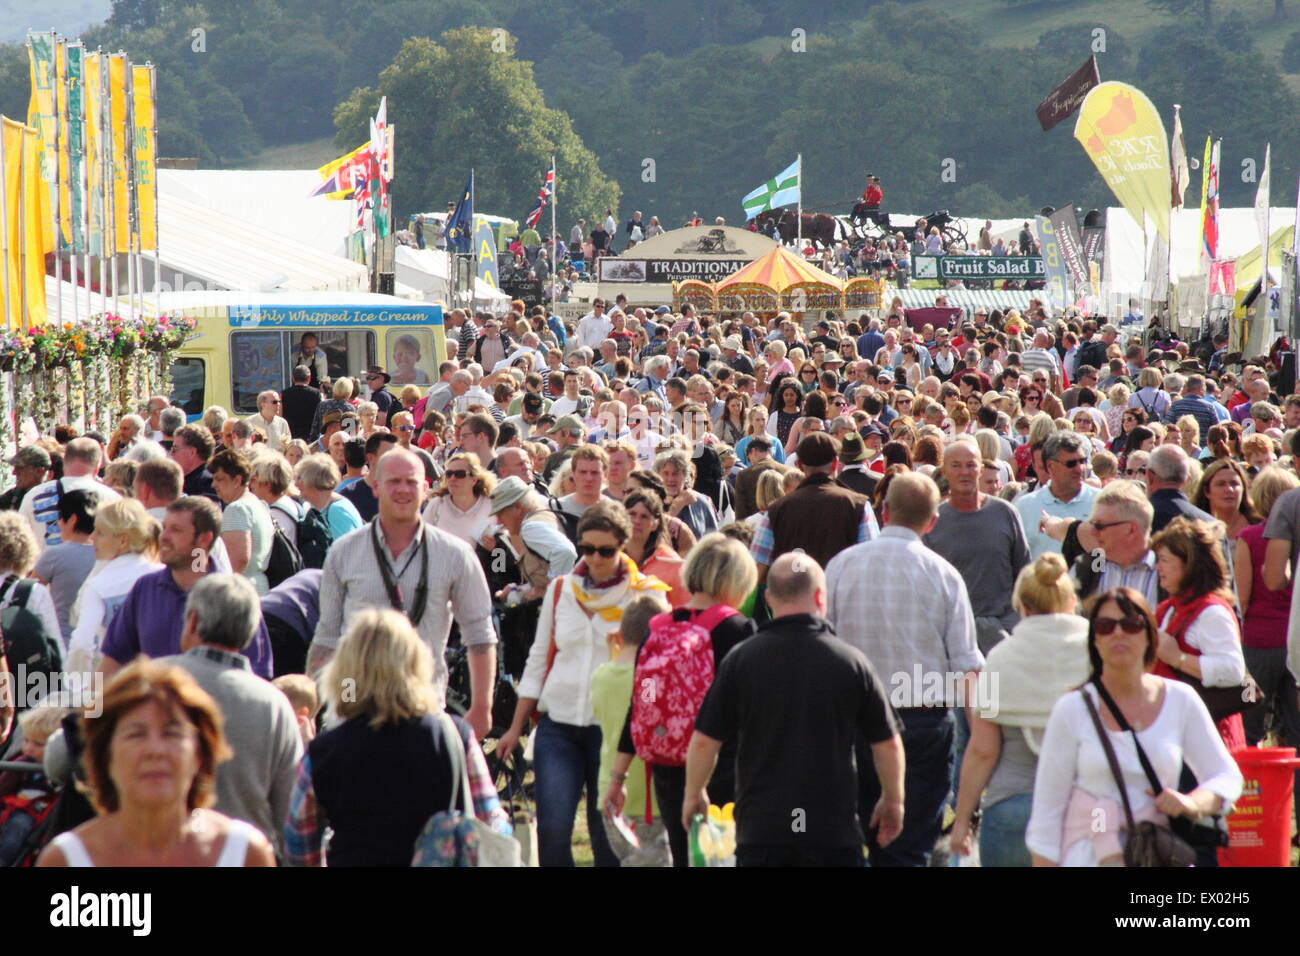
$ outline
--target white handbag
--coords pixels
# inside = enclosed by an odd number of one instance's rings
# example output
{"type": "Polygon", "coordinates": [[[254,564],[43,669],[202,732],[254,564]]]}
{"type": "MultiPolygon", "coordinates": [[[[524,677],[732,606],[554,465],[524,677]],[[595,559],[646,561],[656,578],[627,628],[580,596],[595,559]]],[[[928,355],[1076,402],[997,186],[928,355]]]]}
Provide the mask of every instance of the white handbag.
{"type": "Polygon", "coordinates": [[[477,867],[519,867],[523,865],[520,845],[513,836],[498,832],[476,818],[470,786],[463,741],[454,723],[445,712],[438,715],[453,766],[453,795],[458,789],[461,795],[460,809],[464,819],[473,829],[477,837],[478,847],[477,867]]]}

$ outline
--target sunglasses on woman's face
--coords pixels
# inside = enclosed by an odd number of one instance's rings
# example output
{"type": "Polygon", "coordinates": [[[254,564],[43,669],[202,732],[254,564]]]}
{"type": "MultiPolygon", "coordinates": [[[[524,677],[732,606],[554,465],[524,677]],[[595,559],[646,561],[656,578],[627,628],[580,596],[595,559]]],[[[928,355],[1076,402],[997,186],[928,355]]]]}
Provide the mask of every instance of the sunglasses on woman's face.
{"type": "Polygon", "coordinates": [[[1095,622],[1096,633],[1101,636],[1110,636],[1118,627],[1128,633],[1137,633],[1145,631],[1145,621],[1139,615],[1130,615],[1121,619],[1098,617],[1095,622]]]}
{"type": "Polygon", "coordinates": [[[444,472],[445,477],[452,479],[464,479],[469,475],[469,471],[460,469],[449,469],[444,472]]]}
{"type": "Polygon", "coordinates": [[[619,549],[613,546],[597,546],[585,543],[580,543],[576,546],[579,553],[588,557],[594,554],[598,554],[603,558],[609,559],[613,557],[617,554],[619,549]]]}

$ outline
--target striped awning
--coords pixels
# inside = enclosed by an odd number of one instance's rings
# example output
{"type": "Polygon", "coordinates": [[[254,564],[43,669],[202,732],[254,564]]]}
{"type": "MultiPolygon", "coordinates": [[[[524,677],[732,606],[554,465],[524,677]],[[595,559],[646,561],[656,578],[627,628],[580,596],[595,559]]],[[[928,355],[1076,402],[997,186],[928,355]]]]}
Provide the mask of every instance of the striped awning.
{"type": "Polygon", "coordinates": [[[895,294],[901,298],[905,308],[916,308],[933,307],[937,296],[944,295],[951,306],[966,309],[969,314],[982,307],[989,310],[1014,308],[1022,310],[1027,307],[1031,298],[1035,296],[1044,297],[1043,291],[1006,290],[924,289],[906,289],[894,291],[887,288],[882,300],[887,306],[895,294]]]}

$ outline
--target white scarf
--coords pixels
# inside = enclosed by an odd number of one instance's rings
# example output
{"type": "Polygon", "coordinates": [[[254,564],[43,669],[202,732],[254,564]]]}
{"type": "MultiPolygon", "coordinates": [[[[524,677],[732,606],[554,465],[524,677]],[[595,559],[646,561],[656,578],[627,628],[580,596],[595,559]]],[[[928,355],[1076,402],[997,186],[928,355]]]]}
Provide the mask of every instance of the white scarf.
{"type": "MultiPolygon", "coordinates": [[[[1088,620],[1076,614],[1049,614],[1026,617],[1019,622],[1009,636],[996,645],[988,654],[984,672],[990,682],[996,678],[996,711],[986,710],[980,716],[1004,726],[1040,730],[1045,729],[1051,710],[1059,698],[1088,679],[1090,668],[1087,652],[1088,620]]],[[[1037,752],[1034,741],[1026,735],[1030,748],[1037,752]]]]}

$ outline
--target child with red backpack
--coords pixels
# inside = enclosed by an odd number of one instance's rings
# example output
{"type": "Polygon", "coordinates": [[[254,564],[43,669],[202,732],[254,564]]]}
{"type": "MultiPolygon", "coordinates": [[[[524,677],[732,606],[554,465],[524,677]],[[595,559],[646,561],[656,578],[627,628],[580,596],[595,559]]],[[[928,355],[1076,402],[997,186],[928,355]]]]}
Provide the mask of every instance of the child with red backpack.
{"type": "MultiPolygon", "coordinates": [[[[627,704],[634,692],[634,666],[639,649],[649,635],[651,619],[669,610],[669,604],[659,592],[652,592],[636,597],[624,607],[619,629],[609,635],[611,659],[597,667],[591,678],[592,711],[601,726],[602,740],[599,785],[600,792],[607,794],[618,754],[618,744],[627,714],[627,704]]],[[[640,837],[651,828],[659,816],[651,788],[649,768],[639,759],[634,759],[621,775],[620,782],[626,783],[626,814],[640,837]]],[[[618,843],[611,837],[611,844],[618,853],[618,843]]]]}
{"type": "MultiPolygon", "coordinates": [[[[631,702],[604,803],[620,813],[627,795],[623,785],[634,755],[650,765],[661,817],[668,833],[674,866],[688,866],[687,833],[681,824],[686,755],[700,706],[722,659],[736,645],[754,633],[755,623],[735,610],[753,590],[757,577],[755,565],[745,545],[716,531],[699,540],[682,569],[682,584],[693,597],[685,606],[651,618],[648,637],[637,652],[631,702]]],[[[715,806],[734,800],[735,741],[725,742],[707,792],[715,806]]]]}

